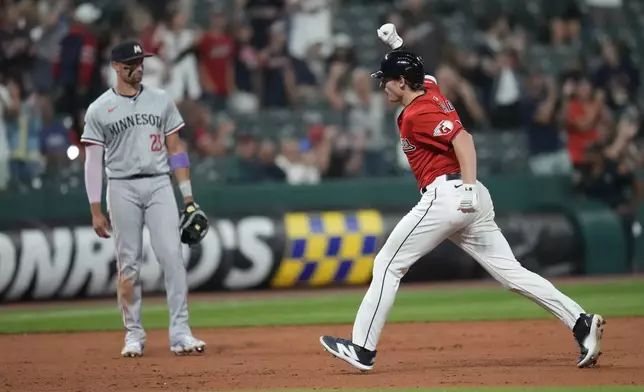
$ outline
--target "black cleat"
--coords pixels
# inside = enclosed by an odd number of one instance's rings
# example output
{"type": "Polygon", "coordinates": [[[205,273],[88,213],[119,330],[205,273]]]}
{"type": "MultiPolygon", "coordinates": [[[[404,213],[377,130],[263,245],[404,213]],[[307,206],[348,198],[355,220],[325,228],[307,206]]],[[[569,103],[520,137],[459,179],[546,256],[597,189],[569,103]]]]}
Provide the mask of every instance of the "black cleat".
{"type": "Polygon", "coordinates": [[[373,369],[373,365],[375,360],[376,351],[369,351],[364,348],[354,344],[350,340],[338,338],[330,336],[321,336],[319,340],[324,349],[337,358],[342,359],[363,372],[367,372],[373,369]]]}

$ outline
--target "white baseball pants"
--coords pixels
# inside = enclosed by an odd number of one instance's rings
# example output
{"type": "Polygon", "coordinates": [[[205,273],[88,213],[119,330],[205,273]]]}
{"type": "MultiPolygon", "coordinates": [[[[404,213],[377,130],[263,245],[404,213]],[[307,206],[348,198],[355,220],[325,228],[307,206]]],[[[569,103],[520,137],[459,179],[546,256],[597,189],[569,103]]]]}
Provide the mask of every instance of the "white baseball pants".
{"type": "Polygon", "coordinates": [[[388,315],[393,303],[402,277],[418,259],[428,253],[446,239],[451,240],[471,256],[507,289],[517,292],[527,297],[556,316],[571,330],[583,308],[558,290],[547,280],[523,267],[515,258],[509,245],[494,220],[495,214],[489,190],[479,182],[477,186],[479,198],[479,209],[473,213],[464,213],[458,210],[460,199],[460,180],[447,181],[445,176],[441,176],[430,185],[419,202],[396,226],[374,260],[372,281],[358,311],[353,329],[352,342],[369,350],[375,350],[388,315]]]}

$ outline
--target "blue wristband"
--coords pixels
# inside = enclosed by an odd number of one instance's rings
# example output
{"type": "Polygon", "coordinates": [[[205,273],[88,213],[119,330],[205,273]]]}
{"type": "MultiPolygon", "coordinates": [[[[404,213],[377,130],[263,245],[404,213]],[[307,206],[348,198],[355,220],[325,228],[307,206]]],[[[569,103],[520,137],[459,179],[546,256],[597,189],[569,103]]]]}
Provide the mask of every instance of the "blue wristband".
{"type": "Polygon", "coordinates": [[[190,167],[190,163],[189,158],[187,152],[181,152],[181,153],[174,155],[169,158],[169,162],[172,169],[185,168],[186,168],[190,167]]]}

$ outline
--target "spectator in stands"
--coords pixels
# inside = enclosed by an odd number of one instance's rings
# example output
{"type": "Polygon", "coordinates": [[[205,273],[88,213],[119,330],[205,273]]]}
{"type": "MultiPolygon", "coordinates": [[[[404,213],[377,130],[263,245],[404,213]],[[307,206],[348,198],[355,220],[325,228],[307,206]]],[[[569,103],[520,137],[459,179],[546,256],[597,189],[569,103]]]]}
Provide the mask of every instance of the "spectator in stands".
{"type": "Polygon", "coordinates": [[[39,133],[42,128],[41,115],[36,94],[26,94],[18,79],[9,81],[8,87],[10,94],[11,105],[5,113],[7,135],[12,154],[11,167],[13,182],[21,189],[32,186],[32,181],[38,177],[42,169],[41,161],[39,133]]]}
{"type": "Polygon", "coordinates": [[[594,74],[593,83],[606,92],[606,102],[609,108],[620,113],[628,106],[635,101],[640,83],[640,77],[639,72],[629,57],[625,49],[620,50],[612,40],[604,39],[601,43],[601,64],[594,74]]]}
{"type": "Polygon", "coordinates": [[[11,156],[11,151],[8,139],[6,119],[7,113],[11,113],[13,106],[11,98],[11,94],[7,86],[0,82],[0,191],[5,190],[10,180],[11,176],[10,164],[11,156]]]}
{"type": "Polygon", "coordinates": [[[249,133],[243,132],[237,136],[235,146],[235,154],[232,158],[226,174],[230,182],[235,183],[240,183],[249,184],[261,182],[264,178],[264,171],[257,158],[257,151],[258,145],[255,136],[249,133]]]}
{"type": "Polygon", "coordinates": [[[404,8],[401,13],[401,18],[404,22],[402,28],[398,30],[406,45],[413,51],[421,56],[425,63],[425,71],[432,74],[434,73],[440,61],[443,57],[445,48],[448,44],[444,26],[442,24],[440,17],[430,9],[426,2],[422,0],[406,0],[404,4],[404,8]]]}
{"type": "Polygon", "coordinates": [[[585,3],[588,14],[591,19],[593,25],[602,29],[611,27],[611,25],[616,26],[620,26],[624,24],[623,0],[586,0],[585,3]]]}
{"type": "Polygon", "coordinates": [[[337,0],[288,0],[287,3],[288,18],[290,26],[289,37],[289,52],[295,59],[302,60],[307,56],[308,49],[314,44],[320,42],[329,42],[332,38],[332,5],[337,0]]]}
{"type": "Polygon", "coordinates": [[[187,26],[188,22],[184,13],[180,11],[174,11],[169,18],[169,22],[167,27],[161,27],[161,45],[160,55],[168,66],[168,79],[165,85],[165,89],[169,96],[176,102],[180,102],[186,99],[195,100],[200,99],[202,92],[196,58],[193,52],[197,42],[196,32],[187,26]]]}
{"type": "Polygon", "coordinates": [[[565,0],[558,2],[550,2],[546,5],[556,9],[551,11],[551,16],[549,22],[549,44],[554,47],[563,46],[569,46],[578,47],[581,45],[582,23],[581,25],[582,14],[575,0],[565,0]]]}
{"type": "Polygon", "coordinates": [[[287,47],[286,27],[284,22],[280,21],[271,26],[268,46],[264,50],[260,52],[259,56],[262,72],[262,105],[266,108],[285,108],[295,101],[296,88],[292,62],[287,47]]]}
{"type": "Polygon", "coordinates": [[[313,184],[320,182],[320,175],[318,167],[309,159],[312,154],[310,141],[306,140],[301,140],[294,137],[288,137],[281,140],[280,152],[275,161],[278,166],[283,170],[286,175],[286,179],[287,183],[292,185],[313,184]]]}
{"type": "Polygon", "coordinates": [[[231,109],[238,113],[255,113],[259,108],[260,81],[259,78],[259,52],[250,44],[253,33],[250,25],[244,22],[242,22],[236,26],[234,49],[235,47],[234,59],[235,91],[230,100],[231,109]]]}
{"type": "Polygon", "coordinates": [[[213,124],[213,117],[208,107],[195,102],[195,105],[189,106],[188,112],[186,116],[186,122],[190,129],[192,138],[191,142],[200,156],[205,157],[224,158],[227,153],[227,141],[234,130],[234,124],[230,121],[221,121],[218,127],[213,124]]]}
{"type": "Polygon", "coordinates": [[[66,158],[67,150],[70,145],[69,131],[55,114],[52,101],[50,97],[45,95],[40,95],[38,103],[42,119],[42,128],[40,132],[40,150],[47,160],[48,164],[50,162],[49,158],[54,159],[65,156],[66,158]]]}
{"type": "Polygon", "coordinates": [[[540,71],[534,70],[528,77],[526,94],[522,101],[522,112],[523,124],[527,134],[528,146],[530,153],[529,165],[533,174],[540,175],[566,174],[571,172],[571,162],[568,152],[564,147],[561,139],[559,125],[557,119],[558,90],[552,75],[545,78],[540,71]]]}
{"type": "Polygon", "coordinates": [[[55,178],[67,164],[69,159],[67,154],[71,141],[68,129],[56,115],[54,111],[53,103],[50,97],[45,95],[41,95],[38,102],[42,118],[42,128],[40,132],[40,150],[45,162],[45,176],[48,178],[55,178]]]}
{"type": "Polygon", "coordinates": [[[0,69],[3,74],[14,79],[18,77],[20,84],[26,85],[27,83],[25,71],[30,68],[32,61],[32,43],[30,38],[29,29],[19,11],[19,5],[14,3],[5,5],[0,16],[0,69]]]}
{"type": "Polygon", "coordinates": [[[525,36],[519,28],[513,30],[507,17],[501,13],[490,17],[483,21],[481,31],[478,36],[477,57],[469,65],[468,71],[474,84],[481,92],[481,96],[484,107],[489,116],[492,126],[499,128],[516,128],[520,125],[519,106],[521,91],[520,75],[521,67],[520,59],[525,47],[525,36]]]}
{"type": "MultiPolygon", "coordinates": [[[[73,118],[75,123],[80,109],[88,106],[90,102],[102,93],[102,86],[97,84],[100,79],[100,65],[97,58],[98,44],[97,36],[91,25],[101,17],[101,10],[88,3],[83,3],[74,10],[74,18],[67,34],[60,42],[53,63],[53,72],[59,92],[57,104],[57,109],[73,118]]],[[[80,129],[76,125],[74,129],[80,129]]]]}
{"type": "MultiPolygon", "coordinates": [[[[162,33],[166,30],[160,26],[160,23],[152,18],[152,11],[141,8],[133,18],[140,24],[140,42],[145,52],[154,54],[155,56],[146,58],[142,83],[148,86],[156,88],[164,88],[166,82],[169,74],[168,65],[160,54],[163,43],[162,33]]],[[[110,86],[116,83],[117,74],[112,70],[109,60],[106,63],[107,79],[111,80],[110,86]]],[[[118,36],[113,34],[111,43],[107,49],[111,50],[112,46],[119,42],[118,36]]],[[[105,58],[109,59],[109,54],[105,53],[105,58]]]]}
{"type": "Polygon", "coordinates": [[[346,94],[346,99],[349,108],[348,127],[349,132],[353,133],[357,141],[363,148],[363,157],[364,161],[363,172],[366,176],[382,176],[387,174],[386,158],[385,151],[387,141],[384,128],[384,118],[387,103],[384,95],[373,91],[373,83],[370,77],[370,72],[362,68],[357,68],[353,73],[353,89],[346,94]]]}
{"type": "Polygon", "coordinates": [[[335,110],[343,110],[347,107],[343,94],[343,89],[351,84],[351,75],[357,64],[357,60],[354,46],[350,37],[345,34],[338,34],[334,39],[334,51],[327,61],[328,75],[325,86],[325,95],[335,110]]]}
{"type": "Polygon", "coordinates": [[[304,99],[304,100],[313,99],[318,99],[321,95],[321,82],[325,79],[323,59],[321,53],[322,43],[317,43],[310,46],[304,60],[293,58],[292,60],[296,91],[297,100],[304,99]]]}
{"type": "Polygon", "coordinates": [[[258,154],[259,164],[263,171],[263,176],[266,181],[285,182],[287,179],[285,172],[276,162],[277,158],[277,148],[274,142],[270,140],[265,140],[260,143],[258,154]]]}
{"type": "Polygon", "coordinates": [[[445,97],[448,98],[458,113],[464,127],[469,131],[475,130],[487,123],[486,114],[482,106],[479,102],[474,89],[470,83],[460,75],[456,69],[446,64],[442,64],[437,68],[435,76],[442,92],[445,97]]]}
{"type": "Polygon", "coordinates": [[[642,194],[642,185],[638,180],[632,168],[626,163],[624,154],[612,157],[608,147],[602,143],[594,143],[588,149],[588,166],[583,169],[580,178],[577,183],[577,190],[590,198],[604,203],[615,210],[621,218],[627,240],[627,251],[628,259],[632,260],[634,253],[634,233],[633,226],[636,221],[635,217],[642,194]]]}
{"type": "Polygon", "coordinates": [[[314,79],[319,92],[322,92],[327,77],[326,68],[326,59],[324,55],[324,45],[321,43],[315,43],[309,47],[304,62],[308,70],[314,79]]]}
{"type": "Polygon", "coordinates": [[[161,20],[166,17],[166,13],[170,4],[177,2],[174,0],[136,0],[143,7],[150,11],[151,15],[154,20],[161,20]]]}
{"type": "Polygon", "coordinates": [[[563,111],[564,124],[567,135],[567,145],[572,164],[578,170],[584,165],[586,148],[600,139],[600,133],[599,128],[602,118],[605,114],[605,95],[601,89],[594,90],[588,78],[583,75],[576,75],[566,80],[563,87],[564,100],[563,111]]]}
{"type": "Polygon", "coordinates": [[[520,113],[521,85],[520,65],[518,55],[513,49],[504,49],[498,56],[497,65],[498,69],[494,82],[495,86],[493,92],[490,115],[490,122],[493,127],[500,129],[515,129],[519,127],[521,123],[520,113]]]}
{"type": "Polygon", "coordinates": [[[233,39],[228,33],[227,28],[227,17],[223,10],[215,9],[211,17],[211,22],[210,29],[201,36],[197,51],[199,60],[199,66],[201,81],[203,88],[203,99],[215,110],[222,110],[226,108],[226,102],[230,94],[233,93],[235,88],[234,83],[235,79],[234,70],[234,57],[235,53],[233,43],[233,39]]]}
{"type": "Polygon", "coordinates": [[[30,34],[34,43],[34,50],[35,52],[33,66],[31,70],[31,77],[34,89],[38,91],[51,93],[54,92],[53,67],[53,62],[57,54],[60,43],[67,33],[67,27],[64,17],[68,6],[67,1],[61,1],[53,4],[46,2],[39,2],[39,12],[40,24],[33,27],[30,34]]]}
{"type": "Polygon", "coordinates": [[[325,131],[324,141],[321,145],[321,150],[326,154],[320,154],[320,166],[323,178],[328,179],[336,179],[356,176],[362,170],[362,156],[361,147],[353,134],[340,131],[334,127],[327,127],[325,131]]]}
{"type": "Polygon", "coordinates": [[[636,167],[641,159],[636,159],[639,157],[638,150],[635,140],[639,130],[641,122],[639,112],[632,106],[620,117],[616,124],[616,126],[601,139],[601,143],[606,146],[604,154],[608,159],[615,161],[630,162],[630,167],[636,167]]]}
{"type": "Polygon", "coordinates": [[[270,31],[275,22],[284,17],[285,7],[285,0],[241,0],[239,2],[247,17],[254,33],[251,40],[251,45],[257,50],[262,50],[268,45],[269,41],[270,31]]]}
{"type": "Polygon", "coordinates": [[[67,35],[61,40],[53,62],[53,73],[58,90],[56,107],[57,111],[64,113],[73,118],[75,131],[82,130],[77,121],[80,110],[87,107],[98,95],[102,94],[102,87],[99,82],[101,73],[100,64],[97,59],[98,43],[97,36],[93,30],[92,24],[98,20],[102,14],[101,10],[88,3],[84,3],[76,8],[72,22],[67,35]]]}

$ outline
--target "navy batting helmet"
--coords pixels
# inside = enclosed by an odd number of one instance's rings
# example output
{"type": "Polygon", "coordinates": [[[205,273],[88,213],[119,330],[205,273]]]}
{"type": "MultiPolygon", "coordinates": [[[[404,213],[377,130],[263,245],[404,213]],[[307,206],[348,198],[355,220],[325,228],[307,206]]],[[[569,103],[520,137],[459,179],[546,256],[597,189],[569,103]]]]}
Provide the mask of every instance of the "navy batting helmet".
{"type": "Polygon", "coordinates": [[[411,52],[405,51],[391,51],[382,58],[379,70],[370,74],[374,78],[388,80],[396,79],[402,76],[413,89],[422,89],[425,75],[423,61],[421,57],[411,52]]]}

